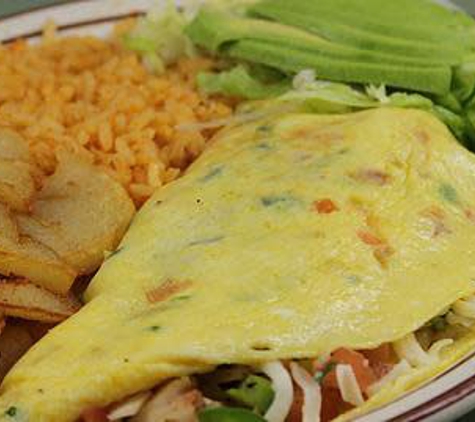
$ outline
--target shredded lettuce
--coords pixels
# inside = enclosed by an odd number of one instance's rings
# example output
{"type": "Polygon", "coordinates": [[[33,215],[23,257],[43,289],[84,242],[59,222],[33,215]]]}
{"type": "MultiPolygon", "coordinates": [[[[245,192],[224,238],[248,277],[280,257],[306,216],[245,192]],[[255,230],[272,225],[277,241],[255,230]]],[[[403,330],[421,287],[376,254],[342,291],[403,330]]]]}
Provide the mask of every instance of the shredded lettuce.
{"type": "Polygon", "coordinates": [[[178,9],[173,0],[167,0],[156,4],[144,18],[140,19],[134,29],[123,37],[123,42],[126,48],[141,54],[147,67],[154,73],[158,74],[163,73],[165,66],[175,63],[179,58],[194,55],[194,49],[193,45],[184,32],[184,28],[191,17],[192,13],[190,8],[185,8],[181,11],[178,9]]]}
{"type": "Polygon", "coordinates": [[[198,75],[197,83],[200,89],[204,92],[210,94],[214,94],[218,93],[253,100],[263,99],[280,95],[287,91],[291,86],[289,80],[285,79],[277,83],[272,83],[268,84],[250,73],[245,67],[240,65],[235,67],[230,70],[219,73],[213,73],[205,72],[198,75]]]}

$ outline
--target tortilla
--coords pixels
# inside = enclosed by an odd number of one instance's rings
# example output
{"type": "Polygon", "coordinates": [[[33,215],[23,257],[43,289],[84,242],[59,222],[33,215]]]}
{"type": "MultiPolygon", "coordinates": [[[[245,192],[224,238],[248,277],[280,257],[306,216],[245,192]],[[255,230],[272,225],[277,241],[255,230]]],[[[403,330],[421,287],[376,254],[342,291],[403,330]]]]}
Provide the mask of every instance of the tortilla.
{"type": "MultiPolygon", "coordinates": [[[[412,332],[459,299],[475,292],[475,158],[456,142],[445,126],[426,112],[385,108],[348,115],[326,116],[300,114],[282,116],[226,130],[180,180],[158,191],[138,214],[119,249],[108,258],[86,293],[87,304],[80,312],[50,332],[20,362],[6,378],[0,392],[0,411],[8,421],[75,421],[85,407],[106,405],[141,390],[146,390],[171,377],[206,372],[223,363],[257,364],[278,359],[314,357],[340,348],[367,349],[399,339],[412,332]]],[[[441,367],[460,353],[457,343],[450,349],[441,367]]],[[[383,393],[370,406],[394,398],[383,393]]],[[[463,349],[471,341],[463,340],[463,349]]],[[[405,389],[412,381],[404,381],[405,389]]]]}

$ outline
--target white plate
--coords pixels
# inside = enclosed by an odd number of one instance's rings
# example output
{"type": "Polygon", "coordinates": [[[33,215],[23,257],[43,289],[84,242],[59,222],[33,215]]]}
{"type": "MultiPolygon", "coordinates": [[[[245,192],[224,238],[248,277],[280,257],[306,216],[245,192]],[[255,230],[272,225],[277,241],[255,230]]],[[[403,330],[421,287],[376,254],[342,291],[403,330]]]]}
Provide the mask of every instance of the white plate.
{"type": "MultiPolygon", "coordinates": [[[[455,419],[465,414],[475,407],[475,350],[472,354],[441,375],[414,391],[358,419],[359,422],[405,421],[403,422],[421,421],[440,422],[455,419]]],[[[126,17],[137,16],[147,10],[157,0],[102,0],[90,1],[81,0],[62,5],[39,8],[32,11],[20,13],[7,18],[0,19],[0,41],[10,41],[19,37],[29,38],[35,41],[41,33],[42,27],[47,20],[54,20],[62,34],[90,34],[100,36],[107,34],[115,22],[126,17]]]]}

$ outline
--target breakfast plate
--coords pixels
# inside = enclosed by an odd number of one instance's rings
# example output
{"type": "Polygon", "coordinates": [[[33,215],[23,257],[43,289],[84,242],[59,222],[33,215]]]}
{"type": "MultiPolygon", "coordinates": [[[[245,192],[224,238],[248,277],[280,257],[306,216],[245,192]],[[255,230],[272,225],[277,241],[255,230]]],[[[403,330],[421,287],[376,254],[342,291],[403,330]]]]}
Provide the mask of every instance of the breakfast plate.
{"type": "MultiPolygon", "coordinates": [[[[142,17],[156,2],[152,0],[117,0],[83,1],[79,0],[48,6],[35,6],[28,10],[15,13],[0,19],[0,41],[10,44],[21,38],[36,43],[40,41],[46,24],[53,21],[60,36],[79,35],[93,35],[99,37],[106,37],[118,22],[131,18],[142,17]]],[[[454,420],[469,412],[475,405],[475,351],[466,354],[448,369],[421,385],[391,402],[383,405],[361,416],[357,416],[355,420],[363,422],[396,421],[429,421],[433,422],[454,420]]],[[[131,191],[138,189],[135,184],[126,186],[131,191]]],[[[217,238],[207,239],[209,243],[215,242],[217,238]]],[[[177,174],[182,170],[178,169],[177,174]]]]}

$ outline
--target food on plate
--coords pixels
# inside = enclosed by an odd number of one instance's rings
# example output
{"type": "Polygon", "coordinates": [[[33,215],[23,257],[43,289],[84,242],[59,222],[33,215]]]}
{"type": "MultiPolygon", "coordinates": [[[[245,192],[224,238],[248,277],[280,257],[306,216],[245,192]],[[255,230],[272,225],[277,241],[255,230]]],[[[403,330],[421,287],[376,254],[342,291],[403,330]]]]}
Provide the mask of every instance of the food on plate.
{"type": "MultiPolygon", "coordinates": [[[[384,0],[366,2],[322,0],[317,2],[274,0],[256,0],[239,9],[212,2],[200,10],[184,29],[195,45],[227,61],[227,65],[213,72],[204,72],[198,75],[198,83],[205,92],[239,96],[246,99],[260,99],[274,97],[291,88],[293,77],[304,70],[313,70],[323,86],[330,81],[352,83],[360,93],[370,88],[378,100],[388,100],[373,88],[384,85],[391,91],[423,94],[425,99],[434,103],[438,116],[451,128],[456,136],[475,149],[475,119],[473,94],[475,89],[475,21],[465,13],[448,9],[429,0],[409,0],[389,6],[384,0]]],[[[412,107],[428,106],[411,100],[412,107]]],[[[311,96],[315,94],[314,85],[306,94],[311,96]]]]}
{"type": "Polygon", "coordinates": [[[121,240],[135,212],[133,203],[123,188],[107,174],[85,161],[71,154],[58,154],[58,165],[55,173],[45,181],[42,189],[38,192],[29,214],[17,216],[17,223],[21,233],[53,250],[61,259],[75,270],[78,275],[92,274],[103,261],[105,251],[112,251],[121,240]]]}
{"type": "Polygon", "coordinates": [[[157,192],[139,212],[120,246],[110,255],[85,292],[86,306],[51,332],[21,359],[3,381],[0,397],[2,421],[87,421],[118,409],[138,422],[185,412],[186,420],[284,421],[288,416],[299,420],[347,420],[389,401],[439,373],[475,345],[473,304],[475,263],[475,220],[474,216],[475,157],[458,143],[442,123],[426,111],[381,108],[338,116],[288,113],[225,129],[182,178],[157,192]]]}
{"type": "Polygon", "coordinates": [[[200,71],[212,71],[216,65],[212,59],[200,57],[190,58],[182,57],[161,76],[153,75],[136,54],[126,49],[116,37],[102,39],[91,36],[77,36],[63,37],[50,33],[41,43],[35,44],[22,40],[0,46],[0,127],[14,129],[28,142],[35,169],[45,177],[55,172],[57,164],[56,152],[60,147],[104,169],[124,186],[136,205],[140,205],[154,193],[155,189],[177,178],[203,150],[214,131],[194,129],[184,132],[176,129],[177,123],[198,123],[228,117],[233,110],[228,101],[198,93],[194,76],[200,71]]]}
{"type": "Polygon", "coordinates": [[[55,323],[60,322],[79,310],[79,302],[71,295],[56,295],[23,279],[0,279],[0,310],[4,315],[9,316],[17,317],[50,323],[55,323]]]}
{"type": "Polygon", "coordinates": [[[105,252],[115,248],[125,232],[133,216],[135,209],[132,201],[120,184],[105,173],[82,159],[66,152],[58,155],[59,164],[55,173],[44,181],[41,190],[37,193],[28,213],[17,214],[0,203],[0,223],[3,229],[0,235],[0,273],[7,276],[22,276],[54,292],[64,294],[69,290],[77,275],[91,274],[101,264],[105,252]]]}
{"type": "Polygon", "coordinates": [[[14,210],[28,212],[30,206],[35,192],[35,183],[32,172],[32,164],[27,142],[16,133],[11,130],[0,130],[0,197],[1,201],[7,204],[14,210]]]}
{"type": "Polygon", "coordinates": [[[0,202],[0,274],[7,276],[14,275],[24,277],[48,289],[58,292],[64,292],[68,291],[77,276],[77,272],[71,267],[61,260],[59,256],[51,249],[20,232],[16,218],[12,211],[0,202]]]}

